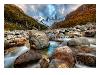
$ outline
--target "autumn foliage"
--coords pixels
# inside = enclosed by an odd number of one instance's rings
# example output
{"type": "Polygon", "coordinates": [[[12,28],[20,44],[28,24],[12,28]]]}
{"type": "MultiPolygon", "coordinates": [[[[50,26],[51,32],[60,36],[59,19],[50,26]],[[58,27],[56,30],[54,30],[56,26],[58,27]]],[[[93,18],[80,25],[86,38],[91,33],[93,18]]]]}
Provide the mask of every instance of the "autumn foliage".
{"type": "Polygon", "coordinates": [[[72,27],[72,26],[86,24],[88,22],[96,22],[96,4],[85,4],[83,5],[82,5],[74,11],[70,13],[67,15],[66,16],[65,20],[60,22],[54,23],[53,28],[61,28],[72,27]]]}

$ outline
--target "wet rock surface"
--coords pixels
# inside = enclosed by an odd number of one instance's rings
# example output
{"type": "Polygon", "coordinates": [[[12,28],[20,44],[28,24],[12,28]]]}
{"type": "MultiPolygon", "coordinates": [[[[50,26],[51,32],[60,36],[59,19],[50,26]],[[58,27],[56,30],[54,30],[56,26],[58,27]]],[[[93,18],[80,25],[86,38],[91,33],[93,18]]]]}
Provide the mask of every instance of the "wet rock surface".
{"type": "Polygon", "coordinates": [[[48,44],[49,40],[47,36],[44,32],[35,30],[31,30],[30,32],[29,30],[29,38],[30,46],[34,48],[33,46],[34,44],[36,49],[40,49],[43,48],[48,47],[49,43],[48,44]]]}
{"type": "Polygon", "coordinates": [[[79,53],[79,55],[78,53],[76,57],[79,64],[80,63],[81,63],[91,67],[96,67],[96,56],[88,53],[84,54],[86,53],[79,53]]]}
{"type": "Polygon", "coordinates": [[[40,64],[41,68],[48,68],[49,66],[49,61],[47,59],[43,58],[40,60],[40,64]]]}
{"type": "MultiPolygon", "coordinates": [[[[72,51],[68,46],[62,46],[64,47],[60,47],[56,48],[56,49],[53,55],[52,54],[52,59],[58,59],[60,61],[58,62],[62,62],[62,64],[64,64],[68,67],[73,67],[75,63],[75,60],[73,56],[72,51]]],[[[62,65],[60,64],[58,64],[60,65],[62,65]]]]}
{"type": "Polygon", "coordinates": [[[86,45],[90,45],[90,43],[87,38],[83,37],[79,37],[81,38],[72,38],[72,39],[68,41],[67,45],[70,46],[77,46],[86,45]]]}
{"type": "Polygon", "coordinates": [[[65,62],[58,59],[52,59],[49,65],[49,68],[71,68],[68,66],[69,65],[65,63],[65,62]]]}
{"type": "Polygon", "coordinates": [[[36,51],[30,50],[28,51],[16,58],[15,62],[14,63],[14,67],[26,67],[26,66],[37,62],[42,58],[41,54],[34,52],[36,51]]]}

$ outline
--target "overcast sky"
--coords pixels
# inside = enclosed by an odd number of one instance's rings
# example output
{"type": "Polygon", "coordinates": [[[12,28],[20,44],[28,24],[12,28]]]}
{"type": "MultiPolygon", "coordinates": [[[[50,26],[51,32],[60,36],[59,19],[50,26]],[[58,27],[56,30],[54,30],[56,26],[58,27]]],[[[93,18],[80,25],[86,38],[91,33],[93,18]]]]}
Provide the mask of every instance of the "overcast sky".
{"type": "Polygon", "coordinates": [[[26,14],[34,18],[40,22],[42,22],[47,25],[50,26],[56,21],[59,21],[64,20],[65,16],[72,11],[78,8],[81,4],[17,4],[17,6],[21,8],[26,14]]]}

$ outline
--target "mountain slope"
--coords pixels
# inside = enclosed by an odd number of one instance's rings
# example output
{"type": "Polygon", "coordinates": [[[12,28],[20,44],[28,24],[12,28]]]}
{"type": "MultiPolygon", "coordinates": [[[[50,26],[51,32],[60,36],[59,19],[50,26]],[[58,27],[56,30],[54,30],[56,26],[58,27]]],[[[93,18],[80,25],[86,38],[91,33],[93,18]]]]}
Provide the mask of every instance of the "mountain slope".
{"type": "Polygon", "coordinates": [[[88,22],[96,22],[96,5],[94,4],[85,4],[81,6],[74,11],[70,13],[66,16],[65,20],[60,22],[54,23],[55,24],[51,27],[56,28],[61,28],[70,27],[80,24],[78,25],[86,24],[88,22]]]}
{"type": "Polygon", "coordinates": [[[25,14],[22,9],[21,9],[15,5],[11,4],[5,4],[4,7],[4,24],[5,30],[9,30],[20,29],[25,29],[23,30],[32,29],[38,29],[42,30],[43,29],[47,29],[47,27],[46,26],[39,23],[34,19],[31,17],[25,14]]]}

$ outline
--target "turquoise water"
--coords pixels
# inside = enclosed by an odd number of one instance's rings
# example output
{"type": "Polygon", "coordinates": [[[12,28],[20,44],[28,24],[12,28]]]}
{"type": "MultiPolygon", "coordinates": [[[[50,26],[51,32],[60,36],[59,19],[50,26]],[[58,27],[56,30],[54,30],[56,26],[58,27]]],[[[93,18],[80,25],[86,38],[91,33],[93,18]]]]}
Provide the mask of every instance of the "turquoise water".
{"type": "MultiPolygon", "coordinates": [[[[14,62],[18,56],[19,56],[29,50],[26,46],[22,46],[20,47],[15,47],[15,51],[6,55],[5,54],[4,61],[4,66],[5,68],[9,68],[13,67],[14,62]]],[[[47,51],[48,55],[50,55],[54,52],[55,48],[57,48],[59,44],[58,43],[54,41],[50,41],[49,44],[50,44],[48,48],[48,53],[47,51]]]]}
{"type": "Polygon", "coordinates": [[[54,41],[49,41],[49,45],[50,44],[48,48],[48,54],[50,55],[54,52],[55,48],[57,48],[59,45],[60,44],[54,41]]]}
{"type": "MultiPolygon", "coordinates": [[[[49,45],[50,44],[48,48],[48,54],[50,55],[54,52],[55,48],[58,48],[56,47],[61,46],[58,42],[54,41],[49,41],[49,45]]],[[[59,40],[66,41],[66,42],[70,40],[70,38],[59,38],[61,39],[56,39],[59,40]]]]}

